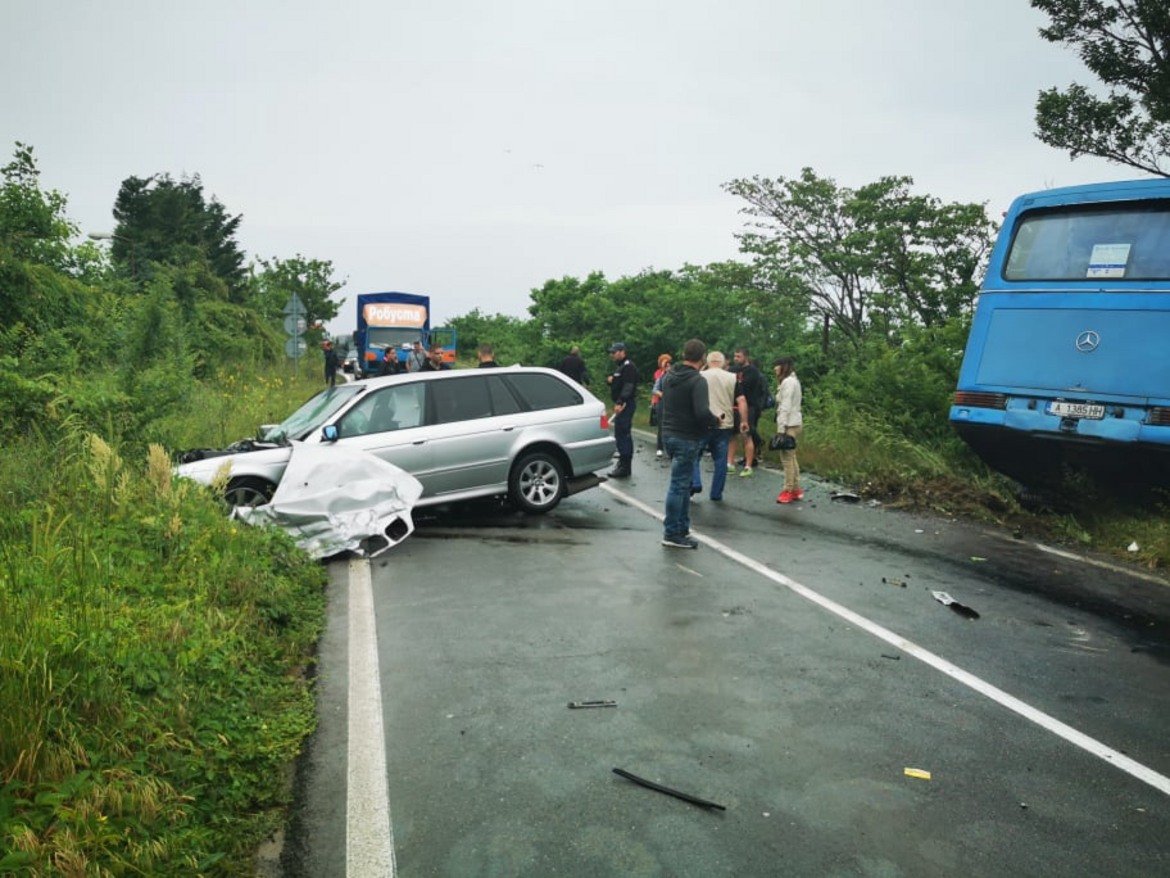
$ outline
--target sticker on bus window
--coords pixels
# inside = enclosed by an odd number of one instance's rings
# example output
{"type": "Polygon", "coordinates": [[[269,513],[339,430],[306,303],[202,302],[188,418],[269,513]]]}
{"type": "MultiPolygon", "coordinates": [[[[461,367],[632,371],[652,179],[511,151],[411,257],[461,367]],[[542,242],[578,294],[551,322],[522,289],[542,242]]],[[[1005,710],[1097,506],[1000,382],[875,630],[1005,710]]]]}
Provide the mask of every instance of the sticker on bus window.
{"type": "Polygon", "coordinates": [[[1131,245],[1125,242],[1124,244],[1100,244],[1094,245],[1086,275],[1087,278],[1124,278],[1131,245]]]}

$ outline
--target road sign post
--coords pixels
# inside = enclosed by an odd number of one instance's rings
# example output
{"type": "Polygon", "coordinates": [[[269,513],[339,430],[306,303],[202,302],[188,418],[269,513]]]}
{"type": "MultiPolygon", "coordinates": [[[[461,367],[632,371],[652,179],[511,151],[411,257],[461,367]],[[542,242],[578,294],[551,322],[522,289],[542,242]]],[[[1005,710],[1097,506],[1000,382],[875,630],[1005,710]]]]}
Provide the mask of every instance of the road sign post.
{"type": "Polygon", "coordinates": [[[291,337],[286,341],[285,348],[286,355],[293,360],[293,369],[295,375],[298,371],[299,361],[307,352],[307,343],[303,336],[307,323],[305,307],[297,294],[293,292],[283,311],[285,315],[284,326],[285,332],[291,337]]]}

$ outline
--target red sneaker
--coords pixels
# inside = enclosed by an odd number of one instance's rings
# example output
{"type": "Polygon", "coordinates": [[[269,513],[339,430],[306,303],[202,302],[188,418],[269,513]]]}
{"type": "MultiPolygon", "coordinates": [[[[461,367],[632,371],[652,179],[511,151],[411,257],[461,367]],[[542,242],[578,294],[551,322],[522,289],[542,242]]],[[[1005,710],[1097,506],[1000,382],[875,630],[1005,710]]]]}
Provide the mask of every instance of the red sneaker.
{"type": "Polygon", "coordinates": [[[799,501],[803,500],[804,494],[804,490],[799,488],[792,492],[792,499],[795,501],[799,501]]]}
{"type": "Polygon", "coordinates": [[[788,504],[793,502],[794,496],[793,492],[784,489],[779,495],[776,502],[780,504],[788,504]]]}

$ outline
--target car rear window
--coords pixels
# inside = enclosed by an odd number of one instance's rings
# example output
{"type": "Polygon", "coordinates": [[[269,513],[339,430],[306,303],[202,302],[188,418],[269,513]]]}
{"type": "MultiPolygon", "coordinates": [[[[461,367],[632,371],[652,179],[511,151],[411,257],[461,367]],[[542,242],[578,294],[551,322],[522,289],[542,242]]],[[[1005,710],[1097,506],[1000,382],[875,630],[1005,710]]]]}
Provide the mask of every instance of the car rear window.
{"type": "Polygon", "coordinates": [[[503,378],[514,390],[529,410],[542,410],[579,405],[583,402],[583,397],[566,383],[550,375],[534,373],[509,375],[503,378]]]}
{"type": "Polygon", "coordinates": [[[481,377],[475,377],[429,382],[434,415],[434,423],[441,424],[485,418],[492,416],[492,404],[481,377]]]}
{"type": "Polygon", "coordinates": [[[503,379],[494,375],[486,378],[494,415],[513,415],[523,410],[515,395],[506,385],[503,379]]]}

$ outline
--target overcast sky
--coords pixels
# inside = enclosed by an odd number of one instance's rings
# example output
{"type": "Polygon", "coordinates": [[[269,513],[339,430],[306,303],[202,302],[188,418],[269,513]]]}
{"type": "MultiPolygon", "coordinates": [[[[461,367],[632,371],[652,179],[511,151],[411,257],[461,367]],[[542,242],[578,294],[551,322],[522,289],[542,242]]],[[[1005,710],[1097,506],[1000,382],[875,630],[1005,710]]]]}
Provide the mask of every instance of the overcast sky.
{"type": "Polygon", "coordinates": [[[243,217],[238,237],[250,257],[311,257],[331,260],[349,298],[332,330],[350,331],[357,292],[394,289],[431,294],[436,322],[476,309],[523,316],[532,290],[549,279],[601,270],[612,279],[648,268],[671,269],[737,257],[738,201],[719,187],[736,176],[796,176],[805,165],[852,188],[895,173],[913,176],[917,190],[950,201],[985,202],[995,218],[1020,191],[1141,175],[1092,158],[1073,162],[1033,137],[1033,109],[1039,88],[1093,80],[1070,49],[1042,41],[1036,29],[1047,21],[1024,0],[576,0],[332,0],[197,0],[0,0],[0,130],[5,164],[17,139],[34,146],[45,186],[68,194],[70,215],[84,232],[113,230],[112,203],[126,176],[201,174],[206,192],[243,217]]]}

